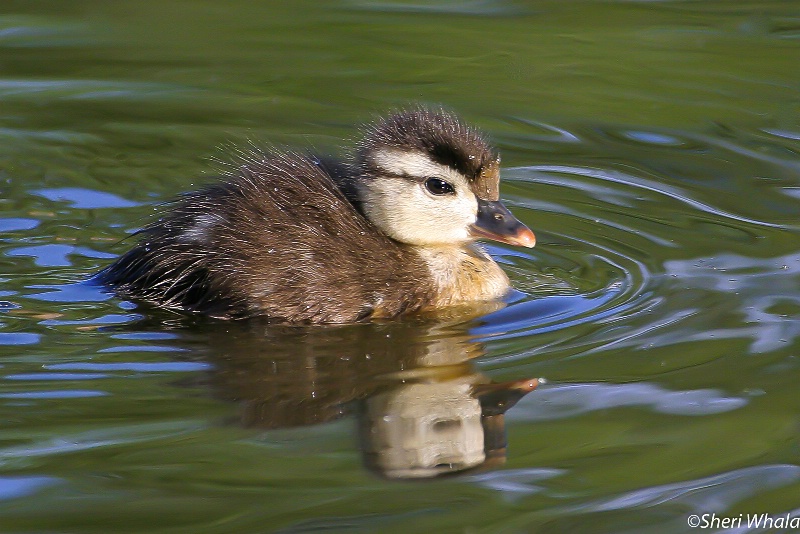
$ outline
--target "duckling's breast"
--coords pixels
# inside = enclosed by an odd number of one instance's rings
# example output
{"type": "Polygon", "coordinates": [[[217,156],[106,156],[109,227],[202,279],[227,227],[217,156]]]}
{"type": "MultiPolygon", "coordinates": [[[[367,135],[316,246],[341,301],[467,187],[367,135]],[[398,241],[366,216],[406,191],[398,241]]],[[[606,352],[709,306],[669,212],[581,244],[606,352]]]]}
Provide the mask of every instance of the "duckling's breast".
{"type": "Polygon", "coordinates": [[[426,265],[435,289],[435,295],[430,304],[434,307],[442,307],[481,301],[497,300],[506,295],[510,288],[510,282],[506,274],[488,254],[476,245],[468,246],[420,247],[418,253],[426,265]]]}

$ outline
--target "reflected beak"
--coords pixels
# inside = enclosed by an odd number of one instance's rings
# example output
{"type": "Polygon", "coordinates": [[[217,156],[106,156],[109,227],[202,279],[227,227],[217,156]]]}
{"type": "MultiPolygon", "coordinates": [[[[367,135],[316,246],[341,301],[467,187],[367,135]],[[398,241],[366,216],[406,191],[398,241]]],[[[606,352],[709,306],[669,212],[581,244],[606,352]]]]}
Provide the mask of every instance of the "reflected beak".
{"type": "Polygon", "coordinates": [[[490,201],[479,198],[477,220],[470,228],[470,233],[473,237],[490,239],[507,244],[531,248],[536,244],[536,238],[532,231],[522,223],[499,201],[490,201]]]}
{"type": "Polygon", "coordinates": [[[479,399],[482,409],[482,415],[487,416],[503,414],[512,407],[523,397],[538,387],[541,379],[535,378],[507,382],[483,384],[477,385],[473,387],[473,395],[479,399]]]}

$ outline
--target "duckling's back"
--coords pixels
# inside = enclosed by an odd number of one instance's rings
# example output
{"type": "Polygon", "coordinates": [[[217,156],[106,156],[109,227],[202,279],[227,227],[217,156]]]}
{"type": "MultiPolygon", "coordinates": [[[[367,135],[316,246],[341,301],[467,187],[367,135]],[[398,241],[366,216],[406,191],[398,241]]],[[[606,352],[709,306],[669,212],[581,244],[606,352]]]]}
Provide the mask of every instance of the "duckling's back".
{"type": "Polygon", "coordinates": [[[279,155],[248,162],[235,177],[184,196],[170,212],[140,231],[141,242],[98,275],[98,280],[115,288],[120,295],[173,308],[227,318],[263,316],[274,322],[297,323],[350,323],[370,318],[391,317],[427,306],[435,293],[427,267],[415,252],[380,233],[348,200],[337,185],[342,169],[332,170],[305,156],[279,155]]]}

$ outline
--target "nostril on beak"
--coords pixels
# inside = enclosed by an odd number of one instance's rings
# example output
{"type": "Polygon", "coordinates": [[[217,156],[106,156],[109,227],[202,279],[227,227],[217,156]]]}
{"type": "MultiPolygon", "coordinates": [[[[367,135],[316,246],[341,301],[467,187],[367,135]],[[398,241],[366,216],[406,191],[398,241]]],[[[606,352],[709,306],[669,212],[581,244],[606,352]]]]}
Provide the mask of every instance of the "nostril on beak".
{"type": "Polygon", "coordinates": [[[504,218],[504,216],[503,215],[499,213],[495,213],[494,215],[494,219],[498,221],[502,221],[504,218]]]}

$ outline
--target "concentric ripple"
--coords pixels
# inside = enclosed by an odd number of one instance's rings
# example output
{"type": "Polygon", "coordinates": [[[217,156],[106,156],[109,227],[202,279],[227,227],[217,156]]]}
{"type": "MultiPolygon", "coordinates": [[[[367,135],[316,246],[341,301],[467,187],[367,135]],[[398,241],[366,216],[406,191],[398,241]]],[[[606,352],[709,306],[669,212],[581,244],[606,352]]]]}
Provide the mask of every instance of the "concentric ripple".
{"type": "MultiPolygon", "coordinates": [[[[696,303],[687,302],[686,294],[692,287],[693,267],[676,270],[676,265],[726,264],[723,258],[734,250],[762,276],[783,277],[797,268],[780,252],[793,250],[788,236],[797,232],[797,220],[787,215],[798,208],[791,180],[782,180],[776,189],[753,191],[761,183],[738,172],[723,177],[719,175],[735,164],[752,167],[754,174],[770,173],[784,176],[795,169],[796,162],[776,157],[753,160],[751,151],[731,142],[720,143],[708,136],[667,131],[606,130],[568,133],[549,139],[555,154],[571,143],[582,142],[608,153],[626,154],[627,163],[597,164],[591,156],[582,158],[592,163],[544,164],[507,169],[504,195],[517,214],[536,232],[540,243],[530,252],[493,248],[489,250],[506,264],[515,287],[524,294],[514,297],[507,308],[487,316],[472,332],[483,338],[497,340],[535,336],[535,345],[513,355],[498,355],[495,359],[523,359],[558,348],[577,354],[635,340],[640,343],[666,330],[675,339],[697,337],[696,327],[688,328],[691,319],[702,313],[696,303]],[[698,152],[703,152],[703,167],[718,166],[709,176],[697,176],[698,152]],[[663,151],[672,156],[671,168],[662,167],[663,151]],[[741,190],[742,195],[725,194],[725,190],[741,190]],[[645,151],[649,159],[639,161],[645,151]]],[[[722,306],[723,300],[729,302],[729,311],[752,317],[753,299],[744,296],[754,291],[765,292],[765,286],[753,284],[741,294],[725,291],[743,279],[732,280],[724,268],[710,276],[719,281],[715,295],[705,295],[706,305],[722,306]]],[[[764,344],[764,335],[752,331],[753,342],[764,344]]],[[[778,296],[763,295],[758,301],[775,302],[778,296]]],[[[737,329],[738,335],[746,336],[744,329],[737,329]]]]}

